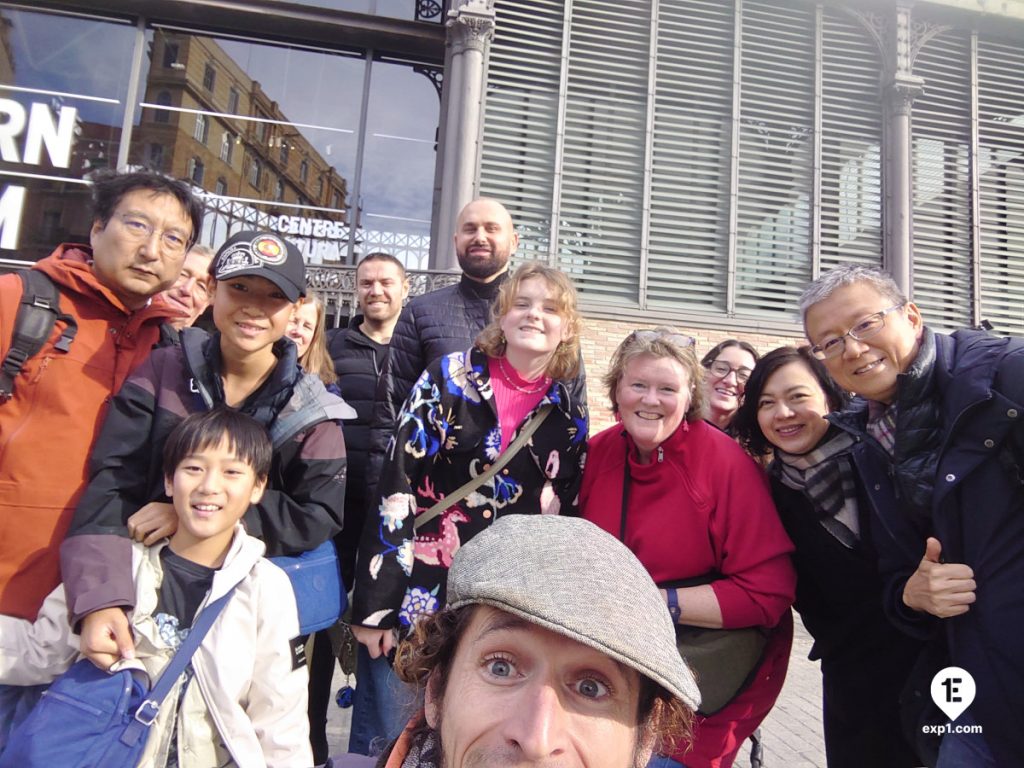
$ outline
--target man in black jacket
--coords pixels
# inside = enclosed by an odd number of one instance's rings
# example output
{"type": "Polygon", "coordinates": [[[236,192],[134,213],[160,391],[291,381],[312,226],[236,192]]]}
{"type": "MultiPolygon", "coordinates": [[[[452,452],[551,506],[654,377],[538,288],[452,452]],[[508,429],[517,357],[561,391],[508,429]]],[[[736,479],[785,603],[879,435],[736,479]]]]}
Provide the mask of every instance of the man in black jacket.
{"type": "MultiPolygon", "coordinates": [[[[404,267],[398,259],[388,253],[374,252],[361,259],[356,272],[357,299],[360,313],[353,317],[347,327],[330,331],[326,343],[338,377],[337,383],[346,402],[356,410],[357,417],[345,421],[343,425],[348,462],[348,471],[345,500],[345,531],[336,538],[344,584],[350,588],[353,582],[356,552],[364,518],[368,507],[366,474],[372,413],[377,382],[388,357],[388,345],[409,290],[409,284],[404,267]]],[[[326,762],[328,747],[326,733],[327,711],[330,699],[334,654],[327,632],[319,633],[314,643],[310,666],[309,716],[315,763],[326,762]]],[[[373,685],[371,680],[356,697],[361,713],[367,709],[362,697],[373,685]]],[[[358,734],[360,730],[357,722],[351,733],[358,734]]]]}
{"type": "Polygon", "coordinates": [[[481,198],[471,202],[460,211],[454,237],[455,249],[463,274],[459,283],[413,298],[403,310],[394,331],[388,361],[378,382],[370,437],[371,453],[367,482],[369,488],[375,487],[383,461],[383,455],[404,401],[418,378],[429,364],[446,354],[466,350],[490,319],[491,306],[507,276],[510,257],[518,245],[518,237],[510,215],[501,203],[491,199],[481,198]]]}
{"type": "MultiPolygon", "coordinates": [[[[885,585],[884,607],[890,620],[909,635],[930,640],[936,656],[945,656],[922,675],[922,699],[938,687],[948,702],[960,701],[966,709],[942,736],[937,766],[982,768],[1019,765],[1024,746],[1024,661],[1020,653],[1024,624],[1024,482],[1024,341],[967,329],[948,334],[933,331],[888,274],[874,268],[845,263],[824,274],[805,290],[800,302],[811,349],[841,387],[859,396],[829,420],[857,438],[851,454],[872,508],[872,532],[885,585]],[[933,680],[934,674],[947,665],[959,668],[933,680]],[[977,684],[974,700],[968,692],[968,676],[977,684]]],[[[936,661],[931,652],[918,666],[936,661]]]]}

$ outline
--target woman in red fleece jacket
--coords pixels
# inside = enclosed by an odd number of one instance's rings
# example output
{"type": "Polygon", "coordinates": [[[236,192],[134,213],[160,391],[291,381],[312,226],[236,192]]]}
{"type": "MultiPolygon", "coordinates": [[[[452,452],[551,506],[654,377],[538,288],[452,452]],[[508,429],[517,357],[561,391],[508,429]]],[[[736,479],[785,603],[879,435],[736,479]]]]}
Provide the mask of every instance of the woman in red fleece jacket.
{"type": "Polygon", "coordinates": [[[690,768],[725,768],[731,765],[743,741],[756,729],[773,705],[784,680],[792,638],[791,605],[794,599],[795,576],[789,555],[793,548],[779,521],[762,472],[732,439],[704,422],[701,371],[690,339],[666,328],[633,332],[617,349],[604,380],[619,423],[592,438],[581,490],[582,515],[625,541],[659,584],[715,574],[721,576],[711,583],[662,591],[677,623],[711,628],[765,627],[770,638],[754,680],[720,711],[698,720],[694,742],[657,764],[690,768]]]}

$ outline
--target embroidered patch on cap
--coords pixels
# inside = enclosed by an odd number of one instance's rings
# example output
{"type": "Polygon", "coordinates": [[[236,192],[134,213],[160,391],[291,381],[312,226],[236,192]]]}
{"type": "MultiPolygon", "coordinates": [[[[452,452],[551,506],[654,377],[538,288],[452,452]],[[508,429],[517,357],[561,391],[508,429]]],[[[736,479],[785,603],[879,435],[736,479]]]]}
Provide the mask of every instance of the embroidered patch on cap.
{"type": "Polygon", "coordinates": [[[268,234],[261,234],[252,240],[243,240],[232,244],[223,250],[217,263],[215,276],[218,280],[225,276],[243,270],[259,269],[265,267],[282,265],[287,257],[287,247],[283,240],[276,236],[268,234]]]}
{"type": "Polygon", "coordinates": [[[292,669],[296,670],[307,665],[305,642],[304,638],[300,636],[291,639],[289,642],[290,646],[290,651],[292,662],[292,669]]]}

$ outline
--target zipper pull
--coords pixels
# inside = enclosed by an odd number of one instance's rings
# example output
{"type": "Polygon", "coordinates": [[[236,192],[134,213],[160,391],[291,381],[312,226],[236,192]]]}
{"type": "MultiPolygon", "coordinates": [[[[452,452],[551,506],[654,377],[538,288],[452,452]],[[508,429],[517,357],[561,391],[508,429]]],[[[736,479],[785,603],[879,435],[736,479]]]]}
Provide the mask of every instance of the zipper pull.
{"type": "Polygon", "coordinates": [[[658,449],[658,463],[662,463],[664,459],[664,452],[663,447],[659,445],[657,451],[658,449]]]}

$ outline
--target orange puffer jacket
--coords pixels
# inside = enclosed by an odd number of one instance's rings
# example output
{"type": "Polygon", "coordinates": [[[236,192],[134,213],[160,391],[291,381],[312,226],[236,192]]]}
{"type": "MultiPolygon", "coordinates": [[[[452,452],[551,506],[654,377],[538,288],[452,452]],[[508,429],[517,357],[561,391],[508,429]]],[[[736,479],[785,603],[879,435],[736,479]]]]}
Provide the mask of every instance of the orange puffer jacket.
{"type": "MultiPolygon", "coordinates": [[[[53,346],[64,326],[59,322],[45,347],[27,363],[15,381],[14,397],[0,405],[0,613],[34,620],[44,598],[60,581],[58,550],[86,479],[87,459],[110,397],[157,343],[161,322],[174,311],[150,305],[133,313],[93,275],[90,250],[87,246],[64,244],[35,266],[54,280],[61,292],[60,310],[75,318],[79,329],[68,353],[57,352],[53,346]]],[[[23,286],[17,274],[0,276],[0,361],[8,354],[23,286]]]]}

